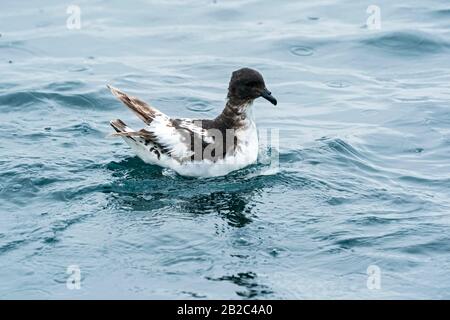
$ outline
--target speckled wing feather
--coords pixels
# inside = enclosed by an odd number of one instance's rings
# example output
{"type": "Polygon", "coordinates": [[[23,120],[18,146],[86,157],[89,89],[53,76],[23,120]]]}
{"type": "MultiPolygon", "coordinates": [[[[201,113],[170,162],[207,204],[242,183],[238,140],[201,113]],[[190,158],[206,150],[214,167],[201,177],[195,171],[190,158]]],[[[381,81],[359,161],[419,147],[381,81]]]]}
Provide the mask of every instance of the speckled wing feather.
{"type": "Polygon", "coordinates": [[[150,124],[155,117],[163,114],[156,109],[150,106],[146,103],[135,97],[130,96],[116,88],[109,85],[106,86],[111,90],[112,94],[118,98],[121,101],[131,110],[142,120],[147,124],[150,124]]]}
{"type": "Polygon", "coordinates": [[[124,122],[119,119],[110,122],[116,132],[113,136],[120,136],[126,139],[131,139],[146,146],[150,144],[157,147],[159,152],[167,155],[179,161],[183,161],[189,159],[194,155],[193,151],[194,139],[201,139],[202,144],[211,140],[206,131],[201,126],[201,121],[197,122],[189,119],[172,119],[158,110],[150,106],[146,103],[135,97],[130,96],[123,92],[111,86],[107,86],[112,92],[117,97],[141,119],[148,125],[139,131],[135,131],[126,126],[124,122]]]}

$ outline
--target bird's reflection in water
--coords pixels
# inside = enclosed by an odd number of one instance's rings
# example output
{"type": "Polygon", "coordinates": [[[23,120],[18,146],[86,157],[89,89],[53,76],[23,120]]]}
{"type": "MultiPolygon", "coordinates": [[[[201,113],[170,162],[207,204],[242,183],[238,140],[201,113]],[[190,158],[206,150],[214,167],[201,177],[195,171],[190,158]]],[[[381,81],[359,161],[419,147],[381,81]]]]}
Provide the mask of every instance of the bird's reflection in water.
{"type": "Polygon", "coordinates": [[[252,196],[251,192],[242,193],[232,192],[219,191],[208,194],[193,196],[189,201],[185,202],[182,208],[186,211],[199,214],[217,213],[225,219],[229,225],[236,227],[242,227],[251,222],[251,208],[249,204],[249,200],[252,196]]]}
{"type": "Polygon", "coordinates": [[[215,281],[227,281],[231,282],[240,287],[244,289],[244,291],[241,290],[236,292],[237,295],[243,298],[250,299],[260,298],[264,296],[272,294],[273,292],[270,288],[264,285],[258,284],[257,279],[257,275],[252,272],[241,272],[234,275],[230,275],[224,276],[217,278],[213,278],[207,277],[208,280],[215,281]]]}
{"type": "Polygon", "coordinates": [[[161,168],[149,165],[134,157],[125,159],[120,162],[111,162],[106,167],[113,172],[113,181],[104,191],[111,194],[111,205],[116,208],[120,208],[132,211],[151,211],[166,208],[171,211],[179,211],[184,213],[199,214],[203,215],[215,213],[221,216],[231,226],[240,228],[251,222],[252,209],[254,205],[251,201],[253,197],[263,186],[258,178],[242,179],[242,173],[223,177],[203,179],[181,177],[176,175],[170,176],[163,175],[161,168]]]}
{"type": "MultiPolygon", "coordinates": [[[[160,168],[144,164],[141,160],[134,158],[128,158],[120,162],[112,162],[107,165],[107,169],[112,171],[113,179],[106,192],[110,193],[110,205],[126,212],[145,212],[145,218],[152,216],[155,224],[170,217],[162,215],[166,212],[171,215],[176,212],[186,215],[192,215],[191,219],[195,220],[198,215],[218,215],[233,229],[242,228],[250,224],[255,213],[253,209],[258,195],[263,189],[271,184],[267,177],[259,177],[254,174],[255,168],[240,171],[224,177],[206,179],[186,178],[175,175],[165,175],[160,168]]],[[[260,283],[256,273],[246,270],[238,272],[217,277],[205,277],[211,281],[220,281],[232,283],[239,287],[235,294],[241,298],[248,299],[269,296],[273,293],[270,288],[260,283]]]]}

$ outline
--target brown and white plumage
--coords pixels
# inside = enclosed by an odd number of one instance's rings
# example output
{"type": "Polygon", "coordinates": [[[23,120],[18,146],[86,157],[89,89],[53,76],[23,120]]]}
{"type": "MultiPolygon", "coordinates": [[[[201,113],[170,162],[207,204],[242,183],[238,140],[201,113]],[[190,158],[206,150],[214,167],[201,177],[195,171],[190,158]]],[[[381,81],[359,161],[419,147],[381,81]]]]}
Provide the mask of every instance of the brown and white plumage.
{"type": "Polygon", "coordinates": [[[130,128],[120,119],[110,121],[111,125],[117,132],[112,135],[122,137],[125,141],[144,162],[172,169],[182,175],[191,176],[211,176],[224,175],[232,171],[246,166],[256,161],[258,150],[258,142],[256,128],[251,110],[251,106],[254,99],[261,95],[276,105],[276,101],[265,87],[264,81],[259,73],[251,69],[245,68],[234,72],[230,83],[227,103],[223,111],[217,118],[200,120],[186,119],[173,119],[139,99],[108,85],[111,92],[141,119],[147,125],[138,131],[130,128]],[[234,133],[230,139],[229,131],[234,133]]]}

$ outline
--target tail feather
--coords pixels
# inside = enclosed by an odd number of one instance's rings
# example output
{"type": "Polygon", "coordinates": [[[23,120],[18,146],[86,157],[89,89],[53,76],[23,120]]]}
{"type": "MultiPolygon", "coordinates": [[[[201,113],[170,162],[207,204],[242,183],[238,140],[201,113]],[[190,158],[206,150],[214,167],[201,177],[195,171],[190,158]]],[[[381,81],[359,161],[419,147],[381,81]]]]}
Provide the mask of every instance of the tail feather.
{"type": "Polygon", "coordinates": [[[123,133],[127,132],[132,131],[122,120],[118,119],[110,121],[110,125],[115,129],[117,133],[123,133]]]}
{"type": "Polygon", "coordinates": [[[117,133],[110,134],[111,137],[119,136],[130,139],[136,141],[133,137],[134,136],[140,136],[142,135],[128,127],[122,120],[118,119],[117,119],[115,120],[110,121],[110,125],[113,127],[116,132],[117,133]]]}
{"type": "Polygon", "coordinates": [[[120,132],[113,133],[109,136],[116,137],[141,137],[147,140],[150,140],[155,137],[149,132],[143,129],[142,129],[138,131],[134,131],[120,132]]]}
{"type": "Polygon", "coordinates": [[[151,123],[156,116],[162,114],[162,113],[136,97],[130,96],[116,88],[109,85],[106,86],[111,90],[112,94],[120,100],[136,114],[140,119],[144,121],[147,125],[151,123]]]}

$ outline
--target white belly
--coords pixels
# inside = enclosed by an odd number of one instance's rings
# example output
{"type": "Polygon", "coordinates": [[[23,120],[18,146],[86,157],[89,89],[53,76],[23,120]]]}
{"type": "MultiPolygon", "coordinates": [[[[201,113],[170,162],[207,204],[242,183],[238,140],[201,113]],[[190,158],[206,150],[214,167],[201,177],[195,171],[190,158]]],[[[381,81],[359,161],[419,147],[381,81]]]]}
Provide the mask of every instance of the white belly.
{"type": "Polygon", "coordinates": [[[176,165],[170,168],[179,174],[184,176],[205,177],[223,176],[233,171],[241,169],[257,161],[258,151],[258,138],[255,124],[252,121],[252,125],[240,130],[236,131],[236,134],[238,141],[236,148],[236,152],[232,155],[228,155],[222,159],[213,162],[209,160],[187,162],[180,165],[176,165]]]}

